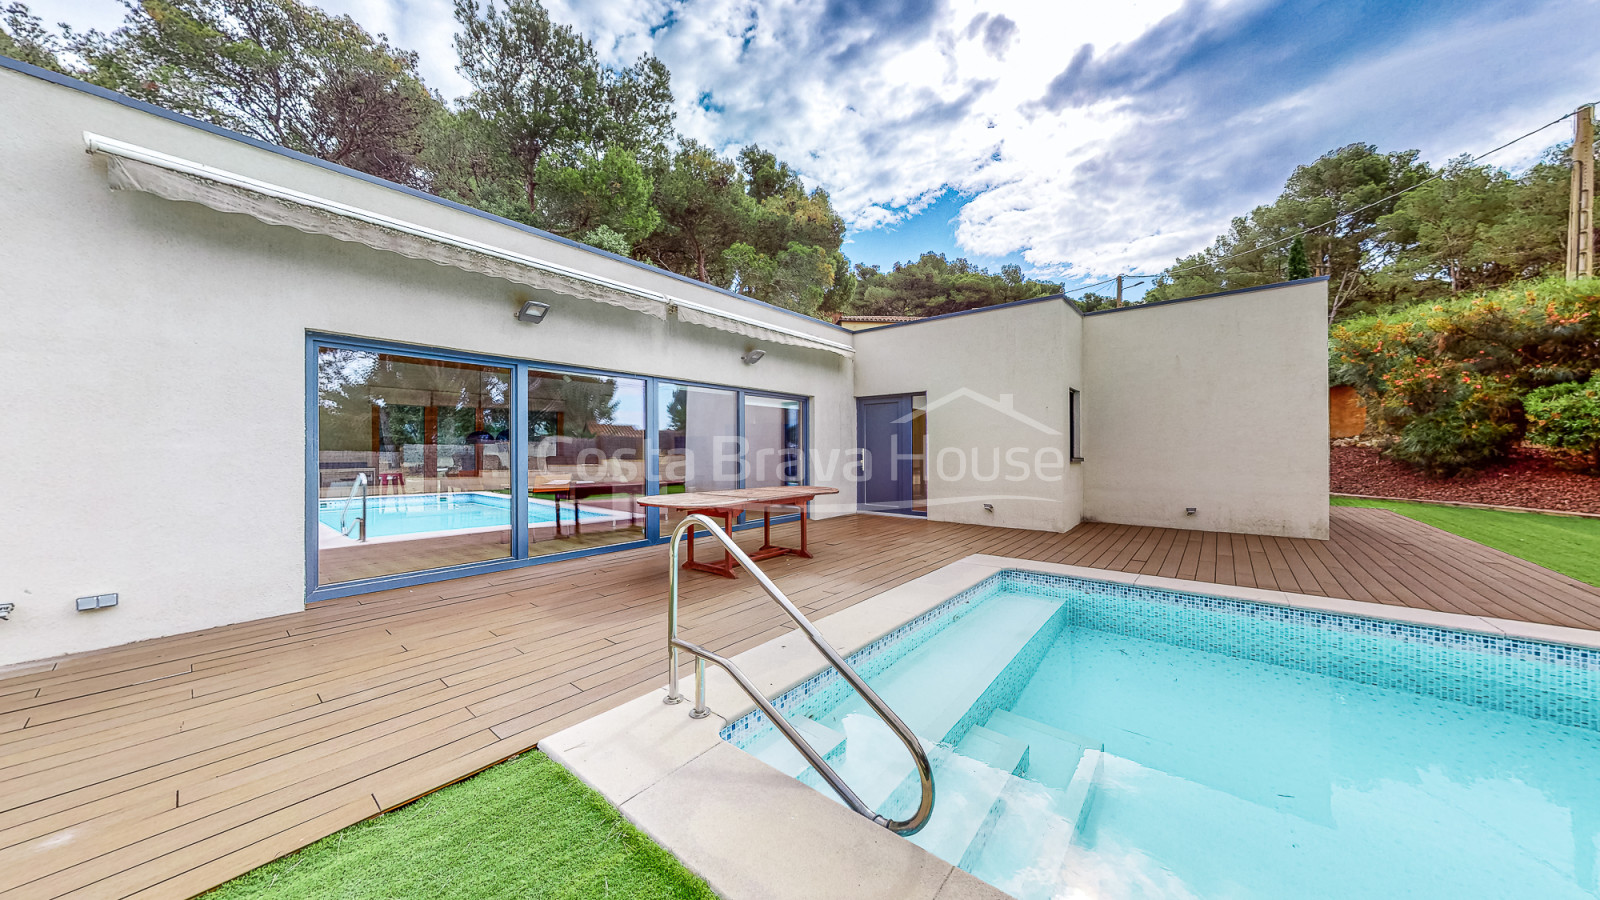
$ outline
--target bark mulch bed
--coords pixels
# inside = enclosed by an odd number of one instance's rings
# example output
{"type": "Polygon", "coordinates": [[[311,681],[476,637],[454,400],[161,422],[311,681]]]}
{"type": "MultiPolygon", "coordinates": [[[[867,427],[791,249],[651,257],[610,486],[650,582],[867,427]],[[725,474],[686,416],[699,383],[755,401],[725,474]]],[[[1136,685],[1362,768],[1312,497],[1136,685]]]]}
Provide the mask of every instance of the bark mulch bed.
{"type": "Polygon", "coordinates": [[[1549,451],[1531,447],[1517,448],[1508,463],[1473,475],[1439,479],[1419,475],[1405,464],[1383,458],[1375,447],[1335,446],[1331,448],[1331,492],[1365,496],[1474,503],[1591,513],[1600,513],[1600,478],[1558,467],[1549,451]]]}

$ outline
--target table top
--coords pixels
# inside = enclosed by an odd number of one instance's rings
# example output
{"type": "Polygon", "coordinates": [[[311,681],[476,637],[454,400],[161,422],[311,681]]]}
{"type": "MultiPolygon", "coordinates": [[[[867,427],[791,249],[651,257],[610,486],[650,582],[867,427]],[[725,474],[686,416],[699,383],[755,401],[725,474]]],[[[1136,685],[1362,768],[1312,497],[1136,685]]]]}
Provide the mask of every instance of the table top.
{"type": "Polygon", "coordinates": [[[793,485],[656,495],[641,497],[637,501],[640,505],[679,510],[736,508],[765,505],[784,505],[788,502],[811,499],[816,496],[839,493],[838,488],[801,485],[793,485]]]}

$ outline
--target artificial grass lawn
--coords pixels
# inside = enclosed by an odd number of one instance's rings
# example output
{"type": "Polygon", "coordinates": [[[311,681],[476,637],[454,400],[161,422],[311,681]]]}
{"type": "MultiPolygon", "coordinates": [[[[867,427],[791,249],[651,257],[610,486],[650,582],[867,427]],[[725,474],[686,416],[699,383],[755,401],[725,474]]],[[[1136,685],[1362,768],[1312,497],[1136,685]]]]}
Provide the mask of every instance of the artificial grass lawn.
{"type": "Polygon", "coordinates": [[[531,752],[387,814],[353,825],[293,854],[256,869],[206,894],[204,900],[369,900],[491,900],[498,898],[639,898],[714,900],[715,896],[703,881],[622,818],[604,799],[542,753],[531,752]]]}
{"type": "Polygon", "coordinates": [[[1600,586],[1600,520],[1569,517],[1356,498],[1332,497],[1331,505],[1383,508],[1516,556],[1592,585],[1600,586]]]}

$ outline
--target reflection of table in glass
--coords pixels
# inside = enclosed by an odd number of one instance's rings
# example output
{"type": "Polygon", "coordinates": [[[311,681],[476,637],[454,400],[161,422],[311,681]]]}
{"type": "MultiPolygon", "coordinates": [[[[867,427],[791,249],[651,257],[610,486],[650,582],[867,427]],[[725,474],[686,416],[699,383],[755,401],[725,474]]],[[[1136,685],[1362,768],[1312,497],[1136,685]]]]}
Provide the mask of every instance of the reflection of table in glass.
{"type": "MultiPolygon", "coordinates": [[[[700,514],[723,520],[725,530],[732,535],[734,519],[746,510],[761,508],[763,515],[763,545],[749,557],[757,561],[787,554],[811,558],[807,548],[808,505],[816,496],[839,493],[836,488],[792,485],[782,486],[646,496],[639,499],[639,505],[679,511],[685,514],[700,514]],[[772,544],[770,529],[771,510],[773,506],[796,507],[800,510],[800,545],[797,549],[772,544]]],[[[734,569],[738,564],[730,552],[724,551],[724,561],[720,564],[697,562],[694,556],[694,529],[688,531],[688,554],[682,567],[735,578],[734,569]]]]}
{"type": "Polygon", "coordinates": [[[639,525],[642,513],[635,498],[644,493],[645,485],[641,482],[615,482],[591,481],[562,478],[529,485],[530,496],[544,496],[554,501],[556,511],[555,534],[562,536],[560,509],[563,496],[569,501],[572,507],[573,531],[574,535],[581,535],[581,510],[580,501],[598,496],[625,494],[629,499],[628,515],[630,525],[639,525]]]}

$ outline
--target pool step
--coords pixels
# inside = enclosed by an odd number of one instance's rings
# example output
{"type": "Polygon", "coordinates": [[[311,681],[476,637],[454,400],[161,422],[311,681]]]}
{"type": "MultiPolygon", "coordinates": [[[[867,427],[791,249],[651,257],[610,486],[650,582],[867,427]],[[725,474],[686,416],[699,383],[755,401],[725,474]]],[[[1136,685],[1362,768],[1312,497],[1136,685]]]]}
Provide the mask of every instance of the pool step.
{"type": "MultiPolygon", "coordinates": [[[[921,738],[926,749],[955,727],[1027,642],[1045,626],[1061,605],[1059,601],[1010,595],[992,598],[983,616],[958,619],[884,672],[871,679],[875,691],[921,738]],[[938,660],[937,665],[916,665],[917,659],[938,660]]],[[[916,783],[914,762],[892,730],[857,697],[843,701],[823,723],[844,734],[845,742],[829,759],[849,786],[872,808],[892,817],[883,804],[906,782],[916,783]]],[[[834,796],[813,770],[801,774],[801,781],[834,796]]]]}
{"type": "Polygon", "coordinates": [[[995,710],[985,724],[988,729],[1026,743],[1029,747],[1029,774],[1034,780],[1050,785],[1065,785],[1072,779],[1085,750],[1093,748],[1104,749],[1101,745],[1083,736],[1064,731],[1007,710],[995,710]]]}
{"type": "MultiPolygon", "coordinates": [[[[927,825],[910,840],[951,864],[958,864],[990,816],[990,812],[1014,775],[1025,768],[1028,752],[1027,744],[976,725],[953,752],[942,746],[933,762],[936,796],[934,811],[927,825]]],[[[914,808],[921,786],[914,780],[900,788],[889,805],[900,816],[899,807],[914,808]]]]}
{"type": "Polygon", "coordinates": [[[1103,771],[1104,752],[1093,748],[1084,750],[1065,789],[1057,789],[1020,777],[1010,778],[984,824],[957,864],[963,869],[990,882],[1022,900],[1044,900],[1053,896],[1060,886],[1059,869],[1089,817],[1096,785],[1103,771]]]}
{"type": "MultiPolygon", "coordinates": [[[[899,786],[909,778],[915,779],[915,765],[910,754],[893,730],[874,714],[857,712],[847,715],[840,723],[844,733],[844,742],[834,756],[828,759],[845,782],[870,807],[882,813],[887,807],[887,802],[899,786]]],[[[802,781],[822,790],[830,796],[835,796],[815,772],[808,768],[803,774],[802,781]]],[[[925,752],[933,753],[931,746],[924,740],[925,752]]]]}
{"type": "MultiPolygon", "coordinates": [[[[1015,595],[1003,595],[987,600],[983,616],[967,616],[953,623],[885,671],[870,679],[875,692],[924,740],[941,741],[957,725],[1028,641],[1044,627],[1062,604],[1058,601],[1015,595]]],[[[840,712],[865,711],[865,705],[857,697],[840,706],[840,712]]]]}
{"type": "MultiPolygon", "coordinates": [[[[748,748],[748,752],[787,775],[797,777],[810,768],[809,762],[774,728],[770,733],[748,748]]],[[[812,748],[831,763],[845,743],[845,735],[806,716],[788,716],[788,720],[812,748]]]]}

